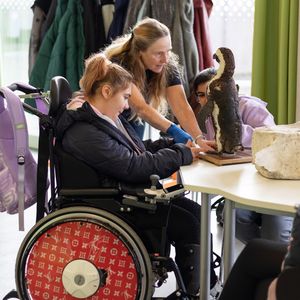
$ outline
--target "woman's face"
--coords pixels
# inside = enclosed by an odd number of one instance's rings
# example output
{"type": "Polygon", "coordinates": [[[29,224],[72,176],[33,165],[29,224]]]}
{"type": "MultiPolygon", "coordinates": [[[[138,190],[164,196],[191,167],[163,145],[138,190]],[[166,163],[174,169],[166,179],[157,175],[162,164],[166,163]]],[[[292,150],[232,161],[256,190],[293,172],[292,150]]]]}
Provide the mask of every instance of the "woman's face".
{"type": "Polygon", "coordinates": [[[168,62],[169,58],[169,54],[171,50],[172,49],[170,36],[166,36],[158,39],[149,47],[144,51],[140,51],[141,59],[146,69],[150,70],[156,73],[160,73],[163,69],[164,65],[168,62]]]}
{"type": "Polygon", "coordinates": [[[209,82],[205,82],[198,85],[195,92],[197,101],[201,106],[202,107],[207,103],[206,92],[207,87],[208,83],[209,82]]]}
{"type": "Polygon", "coordinates": [[[131,84],[129,87],[116,93],[111,97],[108,99],[107,104],[108,106],[105,114],[113,120],[117,120],[118,117],[124,110],[129,108],[128,101],[129,98],[131,94],[131,84]]]}

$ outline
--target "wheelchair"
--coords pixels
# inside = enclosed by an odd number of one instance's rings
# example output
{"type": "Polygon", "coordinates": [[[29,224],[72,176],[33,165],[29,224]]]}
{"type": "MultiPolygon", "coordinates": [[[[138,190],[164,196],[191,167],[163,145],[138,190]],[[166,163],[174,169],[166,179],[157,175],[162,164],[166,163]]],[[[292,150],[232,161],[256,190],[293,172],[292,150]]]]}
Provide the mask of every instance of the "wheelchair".
{"type": "Polygon", "coordinates": [[[42,126],[47,133],[51,132],[49,139],[51,196],[48,206],[47,216],[41,218],[28,233],[22,243],[18,252],[15,269],[17,293],[20,299],[100,299],[104,300],[135,299],[145,300],[152,299],[189,299],[177,265],[169,255],[170,245],[166,236],[166,224],[153,228],[142,230],[134,224],[133,214],[141,212],[154,215],[161,207],[170,207],[172,198],[182,194],[183,190],[182,186],[178,184],[178,189],[169,193],[162,189],[157,189],[158,177],[152,176],[152,186],[148,189],[116,185],[105,188],[99,188],[99,177],[94,169],[64,151],[59,143],[55,143],[55,121],[58,117],[60,109],[71,97],[71,90],[65,78],[58,76],[52,79],[50,93],[49,124],[42,126]],[[163,284],[168,276],[168,272],[174,272],[177,284],[176,290],[165,298],[157,298],[153,297],[155,289],[163,284]]]}

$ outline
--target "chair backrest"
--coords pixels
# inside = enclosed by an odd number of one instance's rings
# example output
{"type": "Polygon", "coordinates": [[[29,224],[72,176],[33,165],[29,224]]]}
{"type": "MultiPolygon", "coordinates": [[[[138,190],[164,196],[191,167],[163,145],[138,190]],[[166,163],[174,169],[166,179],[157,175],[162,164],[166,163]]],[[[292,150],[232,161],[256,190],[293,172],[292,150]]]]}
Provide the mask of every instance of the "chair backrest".
{"type": "Polygon", "coordinates": [[[55,124],[55,120],[62,106],[72,98],[72,91],[67,80],[61,76],[56,76],[51,80],[50,87],[50,100],[48,113],[46,121],[44,118],[40,118],[39,127],[39,141],[38,158],[37,199],[37,214],[36,221],[38,221],[44,217],[45,213],[48,209],[45,203],[45,198],[48,198],[47,192],[48,188],[48,173],[50,173],[50,183],[51,195],[50,202],[54,201],[56,195],[55,186],[55,178],[53,146],[55,139],[54,130],[55,124]],[[48,162],[50,159],[50,172],[48,172],[48,162]]]}

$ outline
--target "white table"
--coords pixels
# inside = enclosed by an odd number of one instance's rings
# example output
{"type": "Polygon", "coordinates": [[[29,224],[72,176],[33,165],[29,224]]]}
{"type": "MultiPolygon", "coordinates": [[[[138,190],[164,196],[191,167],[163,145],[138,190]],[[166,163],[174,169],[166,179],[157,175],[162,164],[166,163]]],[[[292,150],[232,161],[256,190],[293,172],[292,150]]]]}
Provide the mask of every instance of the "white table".
{"type": "Polygon", "coordinates": [[[200,300],[209,300],[210,274],[210,202],[208,200],[208,194],[218,194],[226,197],[224,213],[224,280],[226,280],[232,266],[234,255],[235,221],[235,205],[244,206],[253,210],[266,213],[276,214],[295,214],[295,205],[300,204],[300,181],[294,180],[278,180],[265,178],[258,173],[254,165],[250,163],[221,166],[217,166],[211,163],[201,160],[180,168],[181,178],[184,186],[188,190],[201,193],[201,246],[200,269],[200,300]]]}

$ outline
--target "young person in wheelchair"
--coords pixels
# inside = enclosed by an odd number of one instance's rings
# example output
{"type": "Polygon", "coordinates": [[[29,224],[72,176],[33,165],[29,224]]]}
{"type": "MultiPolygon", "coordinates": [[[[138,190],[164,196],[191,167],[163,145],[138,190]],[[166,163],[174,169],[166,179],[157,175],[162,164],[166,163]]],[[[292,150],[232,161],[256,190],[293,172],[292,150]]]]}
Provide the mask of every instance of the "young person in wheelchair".
{"type": "MultiPolygon", "coordinates": [[[[150,175],[155,174],[162,178],[168,178],[183,165],[187,165],[197,158],[200,148],[196,146],[190,141],[186,144],[175,144],[172,139],[162,138],[154,142],[150,141],[141,141],[129,123],[120,115],[124,109],[128,108],[128,99],[131,93],[131,84],[133,80],[132,75],[120,66],[107,60],[103,54],[99,53],[91,56],[86,61],[84,73],[80,81],[80,86],[84,93],[84,101],[72,100],[61,114],[57,124],[57,139],[62,144],[63,150],[71,154],[78,159],[83,161],[94,169],[105,186],[134,185],[150,186],[150,175]]],[[[133,213],[128,215],[128,220],[143,231],[153,227],[161,227],[167,219],[166,231],[168,241],[175,245],[176,255],[175,259],[188,293],[192,298],[197,296],[200,286],[199,272],[200,256],[200,206],[195,202],[182,196],[171,200],[171,206],[161,205],[154,214],[138,209],[133,213]]],[[[211,288],[217,283],[217,277],[212,266],[211,277],[211,288]]]]}

